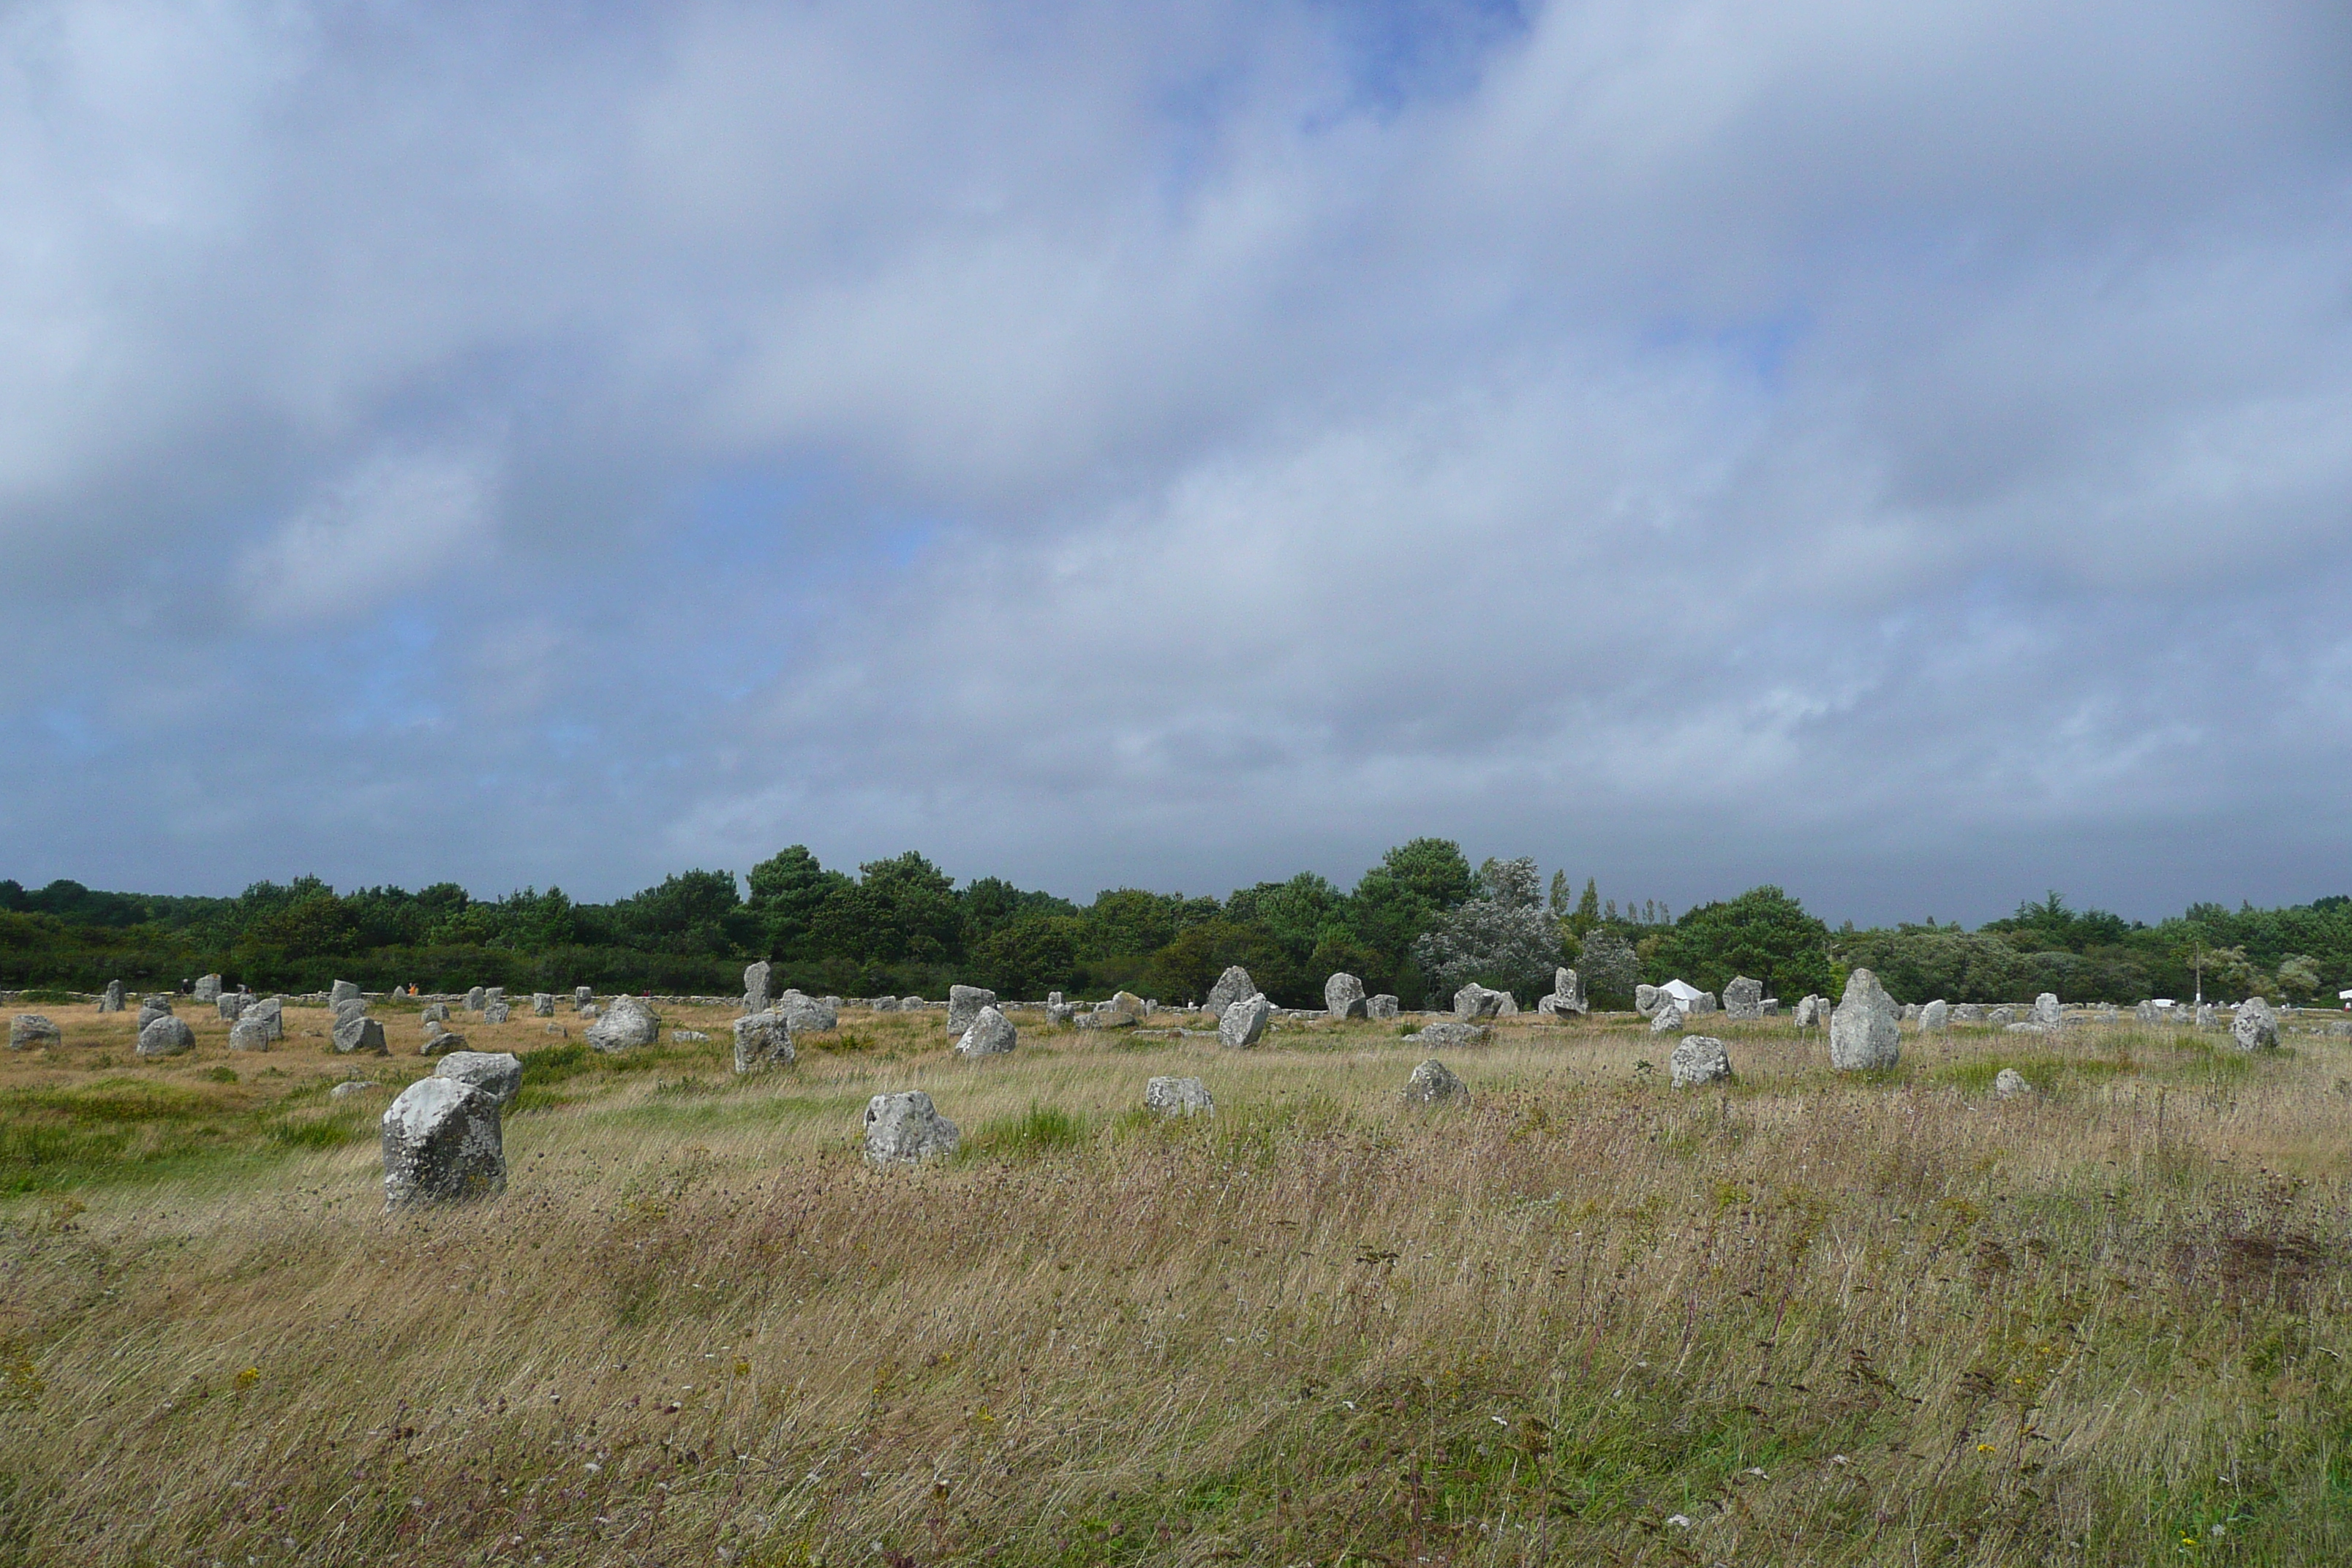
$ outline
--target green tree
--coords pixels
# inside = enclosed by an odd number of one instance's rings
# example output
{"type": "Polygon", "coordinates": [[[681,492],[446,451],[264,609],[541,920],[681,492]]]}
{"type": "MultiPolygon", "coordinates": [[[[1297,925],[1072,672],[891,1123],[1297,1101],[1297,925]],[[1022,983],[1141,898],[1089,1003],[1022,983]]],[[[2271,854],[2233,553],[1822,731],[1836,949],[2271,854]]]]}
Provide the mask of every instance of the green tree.
{"type": "Polygon", "coordinates": [[[1767,994],[1789,998],[1825,990],[1830,982],[1829,931],[1826,925],[1778,887],[1761,885],[1732,899],[1692,908],[1662,934],[1654,961],[1664,971],[1717,994],[1731,979],[1743,974],[1763,982],[1767,994]]]}
{"type": "Polygon", "coordinates": [[[765,933],[761,948],[772,958],[794,956],[808,947],[814,915],[831,895],[853,885],[849,877],[824,868],[806,846],[792,845],[756,865],[746,878],[749,889],[747,908],[761,920],[765,933]]]}

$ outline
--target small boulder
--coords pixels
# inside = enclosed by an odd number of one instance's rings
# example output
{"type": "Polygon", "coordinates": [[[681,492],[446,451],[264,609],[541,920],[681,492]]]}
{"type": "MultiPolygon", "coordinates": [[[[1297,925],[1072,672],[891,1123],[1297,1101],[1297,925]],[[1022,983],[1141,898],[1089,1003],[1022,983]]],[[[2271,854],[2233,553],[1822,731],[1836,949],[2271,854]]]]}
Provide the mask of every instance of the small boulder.
{"type": "Polygon", "coordinates": [[[592,1002],[593,997],[593,988],[586,985],[579,985],[574,988],[572,995],[575,1013],[584,1011],[592,1002]]]}
{"type": "Polygon", "coordinates": [[[1580,979],[1576,970],[1562,966],[1556,967],[1553,991],[1538,1000],[1536,1009],[1540,1013],[1557,1016],[1581,1015],[1589,1012],[1589,1005],[1582,992],[1580,979]]]}
{"type": "Polygon", "coordinates": [[[1369,1017],[1367,994],[1360,978],[1345,973],[1336,973],[1328,977],[1324,990],[1327,1016],[1339,1019],[1369,1017]]]}
{"type": "Polygon", "coordinates": [[[1152,1011],[1152,1005],[1145,999],[1121,989],[1104,1005],[1125,1014],[1139,1024],[1147,1019],[1152,1011]]]}
{"type": "Polygon", "coordinates": [[[1723,994],[1723,1008],[1729,1021],[1760,1021],[1764,1016],[1763,1005],[1763,984],[1760,981],[1742,975],[1735,978],[1726,985],[1723,994]]]}
{"type": "Polygon", "coordinates": [[[332,981],[328,1000],[331,1007],[344,1001],[355,1001],[361,998],[360,988],[353,983],[341,980],[332,981]]]}
{"type": "Polygon", "coordinates": [[[1119,1029],[1137,1027],[1137,1020],[1134,1016],[1117,1007],[1108,1001],[1085,1012],[1076,1014],[1072,1021],[1076,1027],[1093,1029],[1119,1029]]]}
{"type": "Polygon", "coordinates": [[[1045,1010],[1049,1025],[1065,1026],[1071,1024],[1076,1016],[1076,1009],[1067,1004],[1055,1001],[1046,1004],[1045,1010]]]}
{"type": "Polygon", "coordinates": [[[15,1015],[10,1023],[8,1044],[11,1050],[43,1049],[62,1046],[62,1034],[58,1026],[46,1016],[26,1013],[15,1015]]]}
{"type": "Polygon", "coordinates": [[[1918,1022],[1919,1031],[1923,1034],[1943,1033],[1948,1029],[1949,1007],[1941,998],[1928,1003],[1921,1008],[1918,1022]]]}
{"type": "Polygon", "coordinates": [[[1891,1068],[1899,1061],[1900,1032],[1896,1005],[1871,970],[1856,967],[1849,975],[1843,999],[1830,1018],[1830,1055],[1832,1067],[1839,1072],[1891,1068]]]}
{"type": "Polygon", "coordinates": [[[493,1094],[462,1079],[436,1076],[415,1080],[385,1110],[382,1122],[382,1154],[387,1208],[466,1200],[502,1193],[507,1184],[499,1100],[493,1094]]]}
{"type": "Polygon", "coordinates": [[[657,1039],[661,1022],[643,998],[625,994],[614,998],[602,1016],[584,1030],[585,1040],[593,1048],[610,1053],[651,1045],[657,1039]]]}
{"type": "Polygon", "coordinates": [[[520,1058],[509,1053],[456,1051],[445,1056],[436,1063],[433,1077],[462,1081],[491,1096],[501,1110],[514,1102],[521,1087],[523,1065],[520,1058]]]}
{"type": "Polygon", "coordinates": [[[946,1025],[948,1032],[961,1034],[969,1028],[982,1008],[994,1005],[998,1000],[995,992],[984,988],[953,984],[950,989],[946,1025]]]}
{"type": "Polygon", "coordinates": [[[710,1037],[707,1032],[681,1027],[672,1027],[671,1037],[674,1042],[682,1043],[708,1043],[710,1037]]]}
{"type": "Polygon", "coordinates": [[[1806,1029],[1819,1026],[1821,1019],[1821,998],[1817,995],[1809,994],[1799,1002],[1793,1013],[1793,1023],[1798,1029],[1806,1029]]]}
{"type": "Polygon", "coordinates": [[[554,998],[551,994],[542,993],[534,993],[532,999],[532,1016],[540,1017],[551,1017],[554,1013],[554,998]]]}
{"type": "Polygon", "coordinates": [[[1213,1114],[1214,1101],[1199,1078],[1172,1077],[1153,1077],[1148,1081],[1145,1098],[1146,1107],[1164,1116],[1213,1114]]]}
{"type": "Polygon", "coordinates": [[[194,1049],[196,1042],[193,1030],[185,1022],[170,1014],[162,1014],[140,1028],[135,1049],[136,1054],[142,1058],[161,1058],[179,1055],[194,1049]]]}
{"type": "Polygon", "coordinates": [[[1220,1046],[1229,1048],[1244,1048],[1255,1047],[1262,1038],[1272,1010],[1271,1005],[1262,994],[1255,994],[1249,997],[1229,1002],[1220,1014],[1218,1030],[1220,1046]]]}
{"type": "Polygon", "coordinates": [[[2254,996],[2248,999],[2237,1008],[2231,1025],[2231,1039],[2239,1049],[2248,1051],[2274,1048],[2278,1046],[2278,1029],[2275,1013],[2262,996],[2254,996]]]}
{"type": "Polygon", "coordinates": [[[995,1005],[990,1005],[982,1007],[954,1048],[955,1055],[968,1059],[1009,1053],[1014,1049],[1017,1043],[1017,1029],[995,1005]]]}
{"type": "Polygon", "coordinates": [[[1400,1002],[1396,995],[1388,994],[1377,994],[1366,999],[1366,1016],[1372,1019],[1393,1020],[1399,1016],[1400,1002]]]}
{"type": "Polygon", "coordinates": [[[1983,1014],[1982,1022],[1994,1026],[2006,1027],[2017,1020],[2013,1007],[2004,1006],[1992,1006],[1983,1014]]]}
{"type": "Polygon", "coordinates": [[[1998,1074],[1994,1081],[1993,1089],[1996,1096],[2004,1099],[2031,1095],[2034,1092],[2032,1085],[2015,1068],[2004,1068],[1998,1074]]]}
{"type": "Polygon", "coordinates": [[[420,1018],[424,1024],[445,1023],[450,1018],[450,1010],[446,1003],[436,1002],[427,1005],[421,1010],[420,1018]]]}
{"type": "Polygon", "coordinates": [[[1685,1015],[1670,995],[1664,1000],[1652,1016],[1649,1026],[1650,1032],[1654,1035],[1681,1031],[1686,1026],[1685,1015]]]}
{"type": "Polygon", "coordinates": [[[483,1022],[487,1025],[502,1025],[509,1021],[511,1015],[510,1005],[502,999],[492,999],[487,1002],[483,1009],[483,1022]]]}
{"type": "Polygon", "coordinates": [[[873,1096],[864,1115],[864,1157],[877,1165],[913,1163],[926,1158],[952,1153],[961,1142],[959,1128],[939,1113],[927,1093],[919,1090],[873,1096]]]}
{"type": "Polygon", "coordinates": [[[468,1050],[466,1037],[436,1024],[429,1026],[431,1031],[421,1045],[419,1054],[428,1058],[441,1057],[468,1050]]]}
{"type": "Polygon", "coordinates": [[[742,1074],[795,1063],[797,1055],[787,1019],[781,1013],[767,1009],[734,1020],[734,1071],[742,1074]]]}
{"type": "Polygon", "coordinates": [[[464,1000],[464,1007],[469,1011],[478,1012],[487,1005],[488,995],[485,986],[476,985],[469,989],[464,1000]]]}
{"type": "Polygon", "coordinates": [[[1246,969],[1239,965],[1233,965],[1225,969],[1212,987],[1202,1009],[1213,1016],[1220,1017],[1228,1005],[1260,994],[1246,969]]]}
{"type": "Polygon", "coordinates": [[[805,1033],[831,1031],[838,1026],[838,1004],[831,998],[812,998],[795,989],[788,989],[773,1005],[773,1010],[783,1013],[795,1037],[805,1033]]]}
{"type": "Polygon", "coordinates": [[[332,1047],[340,1054],[369,1053],[388,1055],[388,1047],[381,1022],[358,1012],[340,1016],[331,1032],[332,1047]]]}
{"type": "Polygon", "coordinates": [[[383,1087],[370,1080],[361,1079],[350,1079],[335,1084],[329,1091],[331,1099],[342,1100],[366,1093],[375,1092],[383,1087]]]}
{"type": "Polygon", "coordinates": [[[1686,1036],[1675,1046],[1670,1058],[1670,1081],[1674,1088],[1685,1088],[1730,1079],[1734,1074],[1724,1042],[1715,1037],[1701,1036],[1686,1036]]]}
{"type": "MultiPolygon", "coordinates": [[[[1502,1005],[1510,999],[1507,994],[1473,982],[1464,986],[1455,993],[1452,1005],[1456,1019],[1470,1022],[1495,1017],[1501,1015],[1502,1005]]],[[[1511,1011],[1516,1013],[1515,1004],[1511,1011]]]]}
{"type": "Polygon", "coordinates": [[[1662,994],[1658,987],[1646,984],[1638,984],[1634,989],[1635,1011],[1643,1017],[1651,1016],[1655,1011],[1662,994]]]}
{"type": "Polygon", "coordinates": [[[898,1011],[899,1006],[898,997],[890,995],[874,997],[868,1005],[870,1010],[878,1013],[898,1011]]]}
{"type": "Polygon", "coordinates": [[[138,1027],[142,1030],[157,1018],[171,1016],[173,1010],[172,997],[164,994],[152,994],[143,997],[137,1022],[138,1027]]]}
{"type": "MultiPolygon", "coordinates": [[[[1413,1069],[1402,1092],[1402,1098],[1410,1104],[1420,1106],[1466,1105],[1470,1098],[1466,1085],[1439,1059],[1432,1058],[1423,1062],[1413,1069]]],[[[1454,1027],[1470,1027],[1457,1022],[1454,1027]]]]}
{"type": "Polygon", "coordinates": [[[271,1043],[268,1028],[261,1020],[243,1016],[233,1025],[228,1034],[227,1047],[233,1051],[269,1051],[271,1043]]]}
{"type": "Polygon", "coordinates": [[[1420,1030],[1405,1038],[1435,1048],[1461,1047],[1483,1043],[1489,1035],[1488,1027],[1456,1019],[1440,1019],[1429,1022],[1420,1030]]]}
{"type": "Polygon", "coordinates": [[[110,982],[97,1003],[97,1011],[102,1014],[124,1011],[125,1005],[124,988],[120,979],[110,982]]]}

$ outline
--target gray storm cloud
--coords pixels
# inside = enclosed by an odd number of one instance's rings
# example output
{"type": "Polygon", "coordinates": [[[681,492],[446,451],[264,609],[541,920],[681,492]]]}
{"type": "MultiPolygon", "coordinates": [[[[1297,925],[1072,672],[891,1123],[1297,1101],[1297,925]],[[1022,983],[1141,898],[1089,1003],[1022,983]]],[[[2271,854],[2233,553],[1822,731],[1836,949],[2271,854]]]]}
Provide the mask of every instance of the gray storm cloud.
{"type": "Polygon", "coordinates": [[[15,590],[0,810],[11,876],[218,891],[266,875],[625,891],[690,862],[740,867],[792,840],[841,863],[901,849],[1080,895],[1119,881],[1210,891],[1309,866],[1348,879],[1390,842],[1433,831],[1682,904],[1778,879],[1834,918],[1984,917],[2048,886],[2149,915],[2193,898],[2305,899],[2343,884],[2347,502],[2352,504],[2352,25],[2320,5],[1409,6],[690,5],[584,22],[509,9],[51,4],[0,16],[0,563],[15,590]]]}

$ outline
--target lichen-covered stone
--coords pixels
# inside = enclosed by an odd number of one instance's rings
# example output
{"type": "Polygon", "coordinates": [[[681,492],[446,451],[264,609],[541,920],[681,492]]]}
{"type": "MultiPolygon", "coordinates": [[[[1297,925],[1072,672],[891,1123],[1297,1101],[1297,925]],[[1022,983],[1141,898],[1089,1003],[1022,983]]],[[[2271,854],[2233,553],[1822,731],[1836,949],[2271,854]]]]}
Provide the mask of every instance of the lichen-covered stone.
{"type": "Polygon", "coordinates": [[[436,1076],[418,1079],[401,1093],[384,1113],[382,1121],[382,1154],[387,1208],[460,1201],[503,1193],[506,1184],[499,1103],[494,1094],[460,1079],[436,1076]]]}
{"type": "Polygon", "coordinates": [[[585,1041],[594,1049],[610,1053],[652,1045],[658,1039],[660,1022],[646,1002],[639,997],[625,994],[613,999],[606,1010],[584,1029],[585,1041]]]}
{"type": "MultiPolygon", "coordinates": [[[[1501,1016],[1504,1002],[1511,1000],[1507,994],[1473,982],[1458,989],[1453,1000],[1454,1014],[1458,1020],[1475,1022],[1501,1016]]],[[[1515,1004],[1511,1010],[1516,1013],[1515,1004]]]]}
{"type": "Polygon", "coordinates": [[[170,1014],[163,1014],[155,1017],[140,1029],[134,1053],[142,1058],[157,1058],[179,1055],[194,1049],[196,1042],[193,1030],[185,1022],[170,1014]]]}
{"type": "Polygon", "coordinates": [[[446,1022],[450,1017],[450,1009],[446,1003],[436,1002],[425,1005],[420,1012],[420,1022],[425,1025],[446,1022]]]}
{"type": "Polygon", "coordinates": [[[2006,1099],[2030,1095],[2034,1092],[2032,1087],[2023,1076],[2011,1068],[2003,1068],[1996,1076],[1993,1088],[1996,1097],[2006,1099]]]}
{"type": "Polygon", "coordinates": [[[764,960],[747,965],[743,974],[744,992],[741,1000],[741,1005],[745,1014],[759,1014],[769,1010],[772,965],[764,960]]]}
{"type": "Polygon", "coordinates": [[[551,994],[542,993],[534,993],[532,999],[532,1016],[540,1017],[551,1017],[554,1013],[554,997],[551,994]]]}
{"type": "Polygon", "coordinates": [[[511,1054],[457,1050],[439,1058],[432,1076],[462,1081],[491,1096],[501,1110],[514,1101],[521,1087],[523,1069],[521,1059],[511,1054]]]}
{"type": "Polygon", "coordinates": [[[233,1051],[250,1051],[266,1052],[270,1049],[271,1040],[268,1026],[262,1021],[250,1017],[241,1017],[230,1028],[226,1047],[233,1051]]]}
{"type": "Polygon", "coordinates": [[[1945,1033],[1948,1027],[1949,1011],[1948,1004],[1939,998],[1926,1004],[1921,1010],[1918,1021],[1919,1031],[1923,1034],[1945,1033]]]}
{"type": "Polygon", "coordinates": [[[1377,994],[1366,999],[1366,1015],[1369,1018],[1393,1020],[1400,1016],[1400,1000],[1396,995],[1389,994],[1377,994]]]}
{"type": "Polygon", "coordinates": [[[486,988],[478,984],[468,989],[464,1001],[464,1005],[467,1011],[478,1012],[485,1006],[488,998],[486,988]]]}
{"type": "Polygon", "coordinates": [[[1832,1068],[1842,1071],[1885,1069],[1895,1066],[1899,1059],[1901,1033],[1896,1005],[1871,970],[1857,967],[1849,976],[1842,1000],[1830,1018],[1830,1057],[1832,1068]]]}
{"type": "Polygon", "coordinates": [[[1685,1028],[1687,1020],[1685,1013],[1671,995],[1665,995],[1651,1017],[1648,1030],[1654,1035],[1678,1032],[1685,1028]]]}
{"type": "Polygon", "coordinates": [[[1763,983],[1745,975],[1737,977],[1727,984],[1723,993],[1723,1010],[1730,1021],[1760,1021],[1763,1016],[1763,983]]]}
{"type": "MultiPolygon", "coordinates": [[[[1420,1106],[1466,1105],[1470,1098],[1466,1085],[1439,1059],[1432,1058],[1418,1065],[1409,1078],[1402,1095],[1408,1103],[1420,1106]]],[[[1473,1027],[1457,1022],[1455,1027],[1473,1027]]]]}
{"type": "Polygon", "coordinates": [[[1405,1038],[1435,1048],[1461,1047],[1479,1044],[1487,1038],[1489,1031],[1486,1026],[1455,1019],[1437,1019],[1425,1024],[1423,1028],[1405,1038]]]}
{"type": "Polygon", "coordinates": [[[968,1059],[1013,1052],[1017,1043],[1017,1029],[993,1004],[982,1007],[954,1048],[956,1055],[968,1059]]]}
{"type": "Polygon", "coordinates": [[[361,999],[360,988],[353,983],[342,980],[336,980],[331,983],[328,1002],[331,1007],[344,1001],[356,1001],[361,999]]]}
{"type": "Polygon", "coordinates": [[[838,1021],[838,1003],[830,998],[813,998],[794,989],[788,989],[772,1005],[772,1010],[782,1013],[794,1035],[835,1030],[838,1021]]]}
{"type": "Polygon", "coordinates": [[[334,1048],[340,1054],[369,1053],[388,1055],[388,1047],[381,1022],[360,1013],[352,1013],[339,1018],[330,1036],[334,1048]]]}
{"type": "Polygon", "coordinates": [[[173,1011],[173,997],[164,994],[151,994],[143,996],[137,1020],[137,1026],[143,1031],[147,1026],[159,1017],[172,1016],[173,1011]]]}
{"type": "Polygon", "coordinates": [[[12,1016],[7,1044],[12,1050],[43,1049],[62,1046],[61,1029],[46,1016],[26,1013],[12,1016]]]}
{"type": "Polygon", "coordinates": [[[787,1018],[772,1009],[748,1015],[734,1021],[734,1071],[742,1074],[795,1063],[797,1054],[787,1018]]]}
{"type": "Polygon", "coordinates": [[[939,1113],[927,1093],[919,1090],[873,1096],[864,1115],[864,1155],[870,1163],[882,1165],[913,1163],[926,1158],[952,1153],[961,1142],[958,1126],[939,1113]]]}
{"type": "Polygon", "coordinates": [[[1153,1077],[1148,1081],[1145,1098],[1146,1107],[1164,1116],[1212,1114],[1215,1109],[1213,1100],[1198,1077],[1153,1077]]]}
{"type": "Polygon", "coordinates": [[[1676,1044],[1669,1058],[1671,1085],[1675,1088],[1691,1087],[1729,1079],[1734,1076],[1725,1042],[1713,1037],[1686,1036],[1676,1044]]]}
{"type": "Polygon", "coordinates": [[[948,1032],[961,1034],[971,1026],[983,1007],[994,1005],[999,1001],[993,991],[980,987],[953,984],[950,989],[946,1025],[948,1032]]]}
{"type": "Polygon", "coordinates": [[[1233,965],[1226,968],[1213,985],[1202,1009],[1213,1016],[1221,1016],[1226,1006],[1260,993],[1245,968],[1239,965],[1233,965]]]}
{"type": "Polygon", "coordinates": [[[1218,1029],[1220,1046],[1229,1048],[1246,1048],[1255,1047],[1260,1042],[1272,1012],[1272,1005],[1261,993],[1228,1003],[1220,1014],[1218,1029]]]}
{"type": "Polygon", "coordinates": [[[97,1006],[97,1011],[102,1014],[119,1012],[125,1010],[125,995],[122,983],[118,979],[110,982],[100,995],[97,1006]]]}
{"type": "Polygon", "coordinates": [[[430,1031],[420,1047],[419,1054],[427,1058],[441,1057],[467,1050],[467,1043],[465,1037],[436,1024],[428,1026],[430,1031]]]}
{"type": "Polygon", "coordinates": [[[194,986],[193,1000],[199,1004],[209,1005],[217,1003],[223,989],[223,978],[217,973],[208,973],[196,980],[194,986]]]}
{"type": "Polygon", "coordinates": [[[2054,993],[2043,992],[2037,996],[2031,1009],[2030,1021],[2046,1029],[2056,1029],[2063,1025],[2063,1009],[2058,996],[2054,993]]]}
{"type": "Polygon", "coordinates": [[[1367,994],[1360,978],[1344,972],[1332,973],[1327,980],[1324,991],[1327,1016],[1339,1019],[1369,1017],[1367,994]]]}
{"type": "Polygon", "coordinates": [[[2262,996],[2254,996],[2248,999],[2236,1009],[2231,1025],[2231,1039],[2238,1048],[2248,1051],[2273,1048],[2278,1045],[2278,1029],[2275,1013],[2262,996]]]}
{"type": "Polygon", "coordinates": [[[1075,1016],[1072,1021],[1076,1027],[1091,1029],[1120,1029],[1137,1027],[1138,1021],[1134,1016],[1106,1002],[1075,1016]]]}
{"type": "Polygon", "coordinates": [[[1645,984],[1639,984],[1634,988],[1635,1011],[1642,1016],[1648,1017],[1654,1013],[1663,994],[1657,987],[1645,984]]]}

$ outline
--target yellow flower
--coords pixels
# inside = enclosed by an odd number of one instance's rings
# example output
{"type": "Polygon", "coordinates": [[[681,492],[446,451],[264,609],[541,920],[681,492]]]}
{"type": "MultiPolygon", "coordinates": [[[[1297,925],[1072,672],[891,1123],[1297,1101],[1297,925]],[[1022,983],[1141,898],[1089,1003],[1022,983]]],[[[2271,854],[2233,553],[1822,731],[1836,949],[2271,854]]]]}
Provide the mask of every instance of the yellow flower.
{"type": "Polygon", "coordinates": [[[248,1366],[236,1374],[235,1384],[239,1391],[247,1390],[257,1384],[261,1375],[257,1367],[248,1366]]]}

